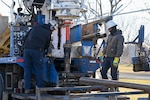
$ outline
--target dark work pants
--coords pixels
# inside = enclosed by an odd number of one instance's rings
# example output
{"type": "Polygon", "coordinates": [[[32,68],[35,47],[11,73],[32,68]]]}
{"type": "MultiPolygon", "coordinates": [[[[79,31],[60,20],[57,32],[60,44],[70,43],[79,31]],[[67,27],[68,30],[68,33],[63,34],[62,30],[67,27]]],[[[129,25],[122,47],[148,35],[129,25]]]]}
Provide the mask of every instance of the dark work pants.
{"type": "Polygon", "coordinates": [[[34,70],[35,77],[36,83],[36,85],[39,87],[43,87],[43,55],[44,51],[42,50],[36,50],[28,49],[24,49],[24,75],[25,85],[25,89],[30,89],[31,87],[31,76],[34,70]]]}
{"type": "Polygon", "coordinates": [[[111,68],[111,76],[112,80],[118,80],[118,66],[116,67],[113,66],[113,63],[114,57],[106,57],[105,56],[104,61],[102,64],[101,75],[103,79],[108,79],[107,73],[110,68],[111,68]]]}

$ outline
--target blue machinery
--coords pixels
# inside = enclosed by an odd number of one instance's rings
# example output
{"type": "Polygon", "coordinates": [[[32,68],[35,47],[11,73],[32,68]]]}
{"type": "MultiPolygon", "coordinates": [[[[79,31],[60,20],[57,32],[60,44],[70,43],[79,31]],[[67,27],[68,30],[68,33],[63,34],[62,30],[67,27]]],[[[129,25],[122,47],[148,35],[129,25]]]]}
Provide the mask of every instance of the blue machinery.
{"type": "Polygon", "coordinates": [[[126,44],[133,44],[137,45],[137,46],[139,49],[139,51],[137,51],[138,53],[137,57],[133,57],[132,59],[133,63],[133,71],[137,72],[138,71],[150,71],[149,62],[149,60],[147,52],[146,53],[144,46],[143,48],[144,36],[144,25],[141,25],[138,36],[131,42],[126,42],[126,44]]]}
{"type": "MultiPolygon", "coordinates": [[[[95,71],[99,68],[100,64],[97,58],[98,52],[104,43],[105,45],[104,40],[99,48],[97,53],[92,51],[96,51],[96,44],[98,38],[102,38],[106,36],[106,34],[100,34],[96,31],[98,31],[98,25],[100,25],[108,19],[106,18],[101,18],[100,20],[89,23],[85,25],[77,25],[70,29],[70,26],[66,24],[66,18],[73,19],[78,17],[80,11],[84,12],[84,0],[23,0],[23,3],[29,14],[30,15],[22,13],[22,8],[18,8],[16,18],[11,20],[15,20],[14,26],[12,22],[10,29],[10,54],[4,56],[0,58],[0,100],[1,100],[2,94],[6,97],[2,100],[8,100],[9,95],[5,96],[5,94],[8,94],[12,97],[10,98],[25,99],[43,100],[40,95],[40,91],[48,91],[56,93],[61,92],[65,98],[62,98],[57,94],[55,99],[67,100],[71,100],[71,93],[77,93],[79,97],[86,96],[91,96],[92,94],[90,92],[94,90],[100,91],[103,87],[107,86],[111,86],[120,87],[122,83],[109,82],[102,80],[101,84],[97,84],[97,82],[89,83],[95,80],[84,78],[82,77],[94,77],[95,71]],[[23,94],[23,87],[24,82],[23,77],[23,73],[24,61],[22,57],[23,50],[23,46],[24,42],[23,39],[26,34],[30,29],[35,21],[38,21],[39,24],[48,23],[52,21],[56,21],[58,25],[65,24],[67,30],[65,34],[70,33],[70,37],[66,35],[66,44],[62,46],[64,47],[64,57],[55,57],[51,56],[49,57],[45,57],[43,65],[44,69],[43,80],[45,83],[46,88],[40,88],[36,87],[36,93],[32,95],[33,94],[23,94]],[[73,45],[76,42],[80,42],[82,45],[77,46],[74,51],[73,45]],[[84,94],[79,93],[85,93],[89,91],[90,95],[84,94]],[[74,56],[70,55],[70,51],[72,54],[72,50],[74,52],[74,56]],[[40,10],[41,6],[46,7],[40,10]],[[24,19],[19,21],[19,18],[24,19]]],[[[104,94],[104,93],[92,95],[95,96],[111,96],[114,94],[122,95],[125,94],[136,94],[149,93],[149,86],[138,85],[138,88],[143,90],[143,91],[131,93],[130,92],[126,93],[108,93],[104,94]]],[[[139,35],[135,40],[139,38],[139,47],[143,47],[141,43],[144,41],[144,28],[141,28],[139,35]]],[[[58,50],[61,43],[61,36],[61,31],[58,27],[58,50]]],[[[48,95],[48,100],[53,99],[54,95],[48,95]]],[[[137,88],[136,83],[129,88],[137,88]]],[[[13,6],[14,8],[14,1],[12,6],[11,11],[14,11],[13,6]]],[[[75,94],[74,97],[77,97],[77,94],[75,94]]],[[[124,84],[129,87],[127,83],[124,84]]],[[[135,65],[139,65],[136,62],[135,65]]],[[[93,98],[95,100],[98,98],[93,98]]],[[[34,69],[33,72],[34,75],[34,69]]],[[[109,20],[109,15],[108,18],[109,20]]]]}
{"type": "MultiPolygon", "coordinates": [[[[91,57],[92,53],[92,48],[95,44],[93,43],[93,39],[97,39],[98,38],[94,36],[103,37],[106,35],[102,36],[97,34],[96,31],[96,24],[94,24],[93,27],[93,33],[95,34],[90,35],[82,36],[82,31],[83,31],[80,25],[76,26],[71,29],[71,43],[81,41],[82,46],[78,49],[78,53],[81,55],[77,58],[72,58],[71,61],[71,72],[69,73],[63,72],[64,70],[63,63],[64,65],[64,59],[62,58],[56,58],[46,57],[44,60],[44,73],[43,78],[46,83],[47,86],[51,86],[53,87],[45,88],[36,88],[36,94],[37,95],[29,96],[18,94],[12,93],[12,97],[20,99],[30,98],[34,99],[35,96],[36,96],[36,100],[42,100],[40,95],[42,91],[51,91],[55,92],[58,91],[62,91],[68,94],[64,96],[63,100],[70,99],[70,96],[73,97],[76,95],[71,95],[70,92],[78,91],[79,93],[81,92],[85,92],[95,90],[101,90],[103,87],[112,85],[112,82],[107,82],[103,81],[106,83],[101,82],[100,84],[95,82],[95,83],[92,81],[97,81],[93,79],[82,78],[88,75],[88,77],[92,76],[99,67],[100,65],[99,61],[94,57],[91,57]],[[93,84],[88,86],[84,83],[89,83],[90,79],[93,84]],[[55,87],[57,85],[60,87],[55,87]]],[[[11,49],[11,53],[10,57],[4,57],[0,58],[0,64],[2,65],[6,65],[7,67],[5,75],[5,90],[13,90],[15,86],[13,84],[13,79],[16,79],[15,75],[18,74],[21,76],[22,72],[18,73],[17,73],[16,68],[18,68],[18,66],[21,70],[23,66],[24,68],[23,61],[24,63],[22,56],[21,58],[20,52],[17,52],[17,51],[20,46],[19,44],[11,44],[12,48],[11,49]],[[11,79],[11,82],[7,82],[10,81],[11,79]]],[[[149,88],[144,88],[147,87],[145,86],[150,87],[149,85],[144,86],[138,85],[136,88],[134,83],[129,85],[133,85],[129,88],[134,88],[144,90],[144,91],[127,92],[123,92],[115,93],[117,92],[111,93],[106,93],[83,95],[88,96],[106,96],[106,97],[110,96],[119,95],[138,94],[142,94],[149,93],[149,88]]],[[[11,39],[14,39],[12,43],[20,43],[21,36],[25,36],[24,35],[25,30],[28,30],[28,28],[23,28],[15,27],[16,29],[11,33],[12,35],[11,39]],[[14,35],[15,32],[15,37],[14,35]],[[20,38],[15,38],[18,37],[20,38]]],[[[142,47],[143,37],[144,27],[142,26],[139,33],[138,37],[133,41],[135,42],[139,37],[139,41],[138,43],[140,47],[142,47]]],[[[117,83],[112,86],[119,87],[128,87],[128,84],[117,83]]],[[[56,95],[56,98],[60,97],[56,95]]],[[[20,79],[19,77],[18,82],[20,79]]],[[[82,95],[77,95],[80,96],[82,95]]]]}
{"type": "MultiPolygon", "coordinates": [[[[93,45],[94,45],[92,40],[91,39],[86,40],[82,40],[82,30],[81,25],[80,25],[73,27],[71,30],[71,43],[81,41],[82,45],[83,46],[79,47],[78,52],[80,55],[76,58],[72,58],[71,60],[71,64],[72,68],[71,69],[71,73],[78,71],[79,74],[83,74],[88,75],[88,73],[93,73],[99,68],[100,64],[98,60],[95,60],[97,59],[93,57],[92,59],[91,55],[92,57],[92,49],[93,45]]],[[[7,64],[11,65],[12,64],[21,66],[21,68],[24,67],[23,61],[24,63],[24,61],[22,57],[22,46],[24,41],[22,41],[23,38],[28,30],[29,30],[30,26],[28,27],[18,27],[16,26],[11,28],[11,34],[10,38],[11,42],[10,47],[10,56],[8,57],[4,57],[0,58],[0,64],[7,64]]],[[[64,70],[62,64],[64,63],[64,59],[62,58],[54,58],[50,59],[46,58],[44,60],[44,69],[45,67],[44,74],[44,80],[46,80],[48,82],[55,81],[53,82],[58,83],[58,73],[63,73],[64,70]],[[53,75],[50,75],[50,73],[52,72],[54,72],[53,75]],[[49,71],[50,71],[50,72],[46,72],[49,71]],[[57,79],[54,79],[55,78],[57,79]]],[[[93,33],[96,34],[97,34],[96,32],[95,25],[94,27],[93,25],[94,29],[93,33]]],[[[12,89],[12,84],[10,85],[6,85],[7,87],[11,86],[12,89]]],[[[9,75],[13,75],[13,73],[9,75]]],[[[7,82],[5,83],[7,84],[7,82]]],[[[13,82],[9,82],[11,83],[13,82]]],[[[68,76],[68,73],[67,74],[68,76]]]]}

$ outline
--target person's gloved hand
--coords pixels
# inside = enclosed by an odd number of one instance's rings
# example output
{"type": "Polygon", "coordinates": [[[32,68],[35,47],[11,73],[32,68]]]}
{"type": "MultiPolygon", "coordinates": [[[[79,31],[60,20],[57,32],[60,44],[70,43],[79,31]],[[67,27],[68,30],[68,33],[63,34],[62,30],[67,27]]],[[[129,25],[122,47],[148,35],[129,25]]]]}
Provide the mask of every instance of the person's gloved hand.
{"type": "Polygon", "coordinates": [[[119,57],[115,57],[113,61],[113,66],[117,67],[119,63],[120,58],[119,57]]]}
{"type": "Polygon", "coordinates": [[[52,56],[51,53],[49,53],[45,56],[47,57],[51,57],[52,56]]]}
{"type": "Polygon", "coordinates": [[[99,59],[102,63],[104,58],[104,53],[102,52],[101,51],[99,58],[99,59]]]}

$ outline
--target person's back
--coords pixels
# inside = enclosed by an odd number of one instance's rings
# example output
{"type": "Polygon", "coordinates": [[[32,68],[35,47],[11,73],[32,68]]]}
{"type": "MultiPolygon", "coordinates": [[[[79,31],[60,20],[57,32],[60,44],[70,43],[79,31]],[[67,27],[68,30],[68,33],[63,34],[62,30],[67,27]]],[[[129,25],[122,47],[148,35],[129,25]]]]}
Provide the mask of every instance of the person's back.
{"type": "Polygon", "coordinates": [[[38,25],[33,27],[27,38],[25,42],[24,48],[27,49],[47,49],[50,41],[50,34],[51,36],[50,32],[49,25],[43,24],[45,25],[38,25]]]}
{"type": "Polygon", "coordinates": [[[37,86],[39,87],[43,87],[43,58],[45,53],[45,49],[48,49],[50,42],[50,37],[53,30],[50,29],[50,25],[49,24],[45,24],[43,25],[37,25],[33,27],[27,36],[26,40],[25,38],[24,51],[24,55],[23,53],[24,61],[24,72],[25,88],[25,93],[29,93],[29,92],[31,88],[31,75],[33,74],[32,71],[34,70],[35,77],[36,83],[37,86]]]}
{"type": "MultiPolygon", "coordinates": [[[[106,25],[109,32],[110,33],[107,40],[106,45],[103,50],[100,54],[100,57],[99,57],[102,62],[101,74],[103,79],[108,79],[107,73],[110,68],[111,70],[111,76],[112,80],[118,80],[118,73],[119,75],[118,67],[120,60],[120,58],[123,52],[124,44],[124,37],[122,35],[122,31],[117,29],[116,26],[117,28],[117,24],[111,20],[110,19],[107,23],[106,21],[106,25]]],[[[107,88],[103,90],[101,91],[108,91],[109,89],[107,88]]],[[[118,89],[116,88],[115,88],[116,90],[118,89]]]]}

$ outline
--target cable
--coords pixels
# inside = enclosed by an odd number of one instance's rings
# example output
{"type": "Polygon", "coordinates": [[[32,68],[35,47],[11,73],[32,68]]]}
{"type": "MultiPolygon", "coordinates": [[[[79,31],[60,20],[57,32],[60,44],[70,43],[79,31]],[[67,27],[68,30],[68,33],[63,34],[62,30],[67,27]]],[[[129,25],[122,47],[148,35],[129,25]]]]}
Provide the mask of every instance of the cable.
{"type": "Polygon", "coordinates": [[[2,3],[6,5],[6,6],[10,8],[10,6],[6,4],[3,0],[1,0],[2,3]]]}
{"type": "Polygon", "coordinates": [[[113,15],[114,16],[127,14],[139,12],[150,10],[150,8],[146,8],[148,9],[144,9],[132,11],[121,13],[113,15]]]}

